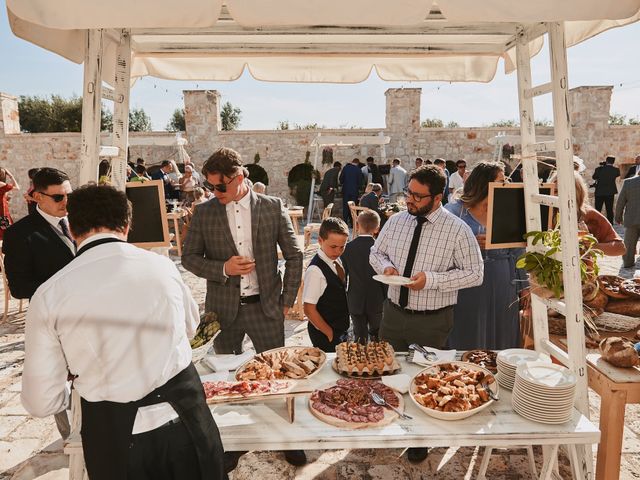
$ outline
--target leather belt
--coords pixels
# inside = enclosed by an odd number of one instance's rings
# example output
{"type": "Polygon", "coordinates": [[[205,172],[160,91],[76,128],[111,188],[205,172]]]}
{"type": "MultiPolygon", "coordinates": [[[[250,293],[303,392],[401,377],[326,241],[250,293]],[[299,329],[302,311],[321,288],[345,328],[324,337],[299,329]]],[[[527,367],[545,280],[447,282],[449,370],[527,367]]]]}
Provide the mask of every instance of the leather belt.
{"type": "Polygon", "coordinates": [[[401,312],[413,315],[430,315],[438,313],[448,309],[453,308],[453,306],[446,306],[438,309],[430,310],[415,310],[404,308],[390,301],[389,302],[390,305],[397,310],[401,311],[401,312]]]}
{"type": "Polygon", "coordinates": [[[260,301],[260,296],[261,295],[257,294],[255,295],[245,296],[241,296],[240,299],[240,305],[245,305],[257,303],[260,301]]]}

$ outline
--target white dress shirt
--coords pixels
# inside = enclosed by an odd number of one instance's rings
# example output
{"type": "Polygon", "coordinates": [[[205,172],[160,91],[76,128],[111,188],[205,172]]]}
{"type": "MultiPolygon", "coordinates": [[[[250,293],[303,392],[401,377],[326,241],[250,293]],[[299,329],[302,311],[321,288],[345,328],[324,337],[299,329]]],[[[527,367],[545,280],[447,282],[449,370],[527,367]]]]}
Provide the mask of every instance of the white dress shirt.
{"type": "MultiPolygon", "coordinates": [[[[318,266],[314,265],[310,265],[307,269],[304,276],[303,299],[303,303],[307,303],[316,305],[323,294],[327,286],[327,281],[324,275],[318,266]]],[[[337,270],[333,261],[320,249],[317,252],[321,260],[323,260],[331,269],[337,275],[337,270]]],[[[344,267],[340,258],[335,261],[344,269],[344,267]]]]}
{"type": "Polygon", "coordinates": [[[60,226],[60,221],[63,220],[68,224],[68,220],[66,216],[62,217],[56,217],[47,213],[40,209],[39,204],[36,207],[37,212],[51,225],[53,229],[72,252],[75,256],[76,248],[72,241],[66,236],[64,234],[60,226]]]}
{"type": "MultiPolygon", "coordinates": [[[[62,411],[69,402],[65,388],[68,371],[75,376],[74,385],[83,399],[93,402],[101,401],[126,402],[138,400],[165,383],[189,365],[192,355],[189,340],[194,334],[199,321],[198,307],[172,261],[167,258],[123,242],[100,245],[85,251],[38,288],[31,300],[26,320],[24,369],[22,379],[22,404],[34,416],[43,417],[62,411]]],[[[139,409],[132,433],[139,433],[153,429],[178,416],[167,402],[139,409]]],[[[102,234],[90,238],[86,243],[109,235],[102,234]]]]}
{"type": "MultiPolygon", "coordinates": [[[[248,193],[238,201],[232,201],[226,205],[226,210],[230,231],[237,250],[240,256],[242,256],[254,259],[252,241],[251,208],[251,196],[249,191],[248,193]]],[[[255,269],[252,272],[246,275],[241,276],[240,288],[241,296],[247,296],[256,295],[260,293],[257,273],[255,269]]]]}
{"type": "MultiPolygon", "coordinates": [[[[439,309],[457,303],[457,293],[459,289],[468,288],[482,284],[484,266],[478,242],[467,224],[441,207],[427,216],[427,221],[423,225],[413,268],[410,277],[420,272],[426,272],[426,286],[420,291],[409,290],[408,304],[406,308],[419,311],[439,309]]],[[[390,217],[383,228],[370,252],[370,263],[378,274],[383,274],[386,267],[393,267],[403,276],[414,231],[417,224],[416,217],[406,212],[400,212],[390,217]]],[[[389,286],[388,293],[389,298],[393,303],[399,304],[400,286],[389,286]]]]}
{"type": "Polygon", "coordinates": [[[389,189],[389,193],[392,194],[402,193],[406,186],[406,181],[407,173],[405,169],[400,166],[395,166],[390,169],[390,173],[388,183],[389,189]]]}
{"type": "Polygon", "coordinates": [[[464,180],[457,171],[450,175],[449,180],[449,188],[454,192],[464,186],[464,180]]]}

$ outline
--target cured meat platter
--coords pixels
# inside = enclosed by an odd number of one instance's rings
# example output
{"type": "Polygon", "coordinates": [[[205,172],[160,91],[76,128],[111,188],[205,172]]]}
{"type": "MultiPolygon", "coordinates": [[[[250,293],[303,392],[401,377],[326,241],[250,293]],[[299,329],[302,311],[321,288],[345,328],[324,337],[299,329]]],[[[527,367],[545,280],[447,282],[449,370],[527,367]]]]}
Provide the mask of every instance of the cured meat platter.
{"type": "Polygon", "coordinates": [[[404,401],[401,394],[377,380],[340,379],[335,382],[324,386],[312,393],[309,400],[309,407],[312,414],[321,421],[340,428],[351,429],[360,429],[385,426],[393,422],[399,415],[391,409],[374,403],[371,397],[372,392],[378,393],[392,406],[402,412],[404,408],[404,401]]]}

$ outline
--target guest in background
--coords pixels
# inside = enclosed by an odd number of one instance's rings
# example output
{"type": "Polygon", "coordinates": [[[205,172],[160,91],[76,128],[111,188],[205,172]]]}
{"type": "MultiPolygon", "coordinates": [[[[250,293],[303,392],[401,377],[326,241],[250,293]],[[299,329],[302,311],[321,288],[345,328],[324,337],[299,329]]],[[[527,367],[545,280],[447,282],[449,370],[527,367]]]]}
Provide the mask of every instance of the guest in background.
{"type": "Polygon", "coordinates": [[[172,164],[170,160],[165,160],[161,162],[161,168],[152,174],[151,177],[154,180],[162,180],[164,185],[164,194],[166,200],[175,200],[179,199],[179,190],[177,187],[178,185],[173,182],[169,176],[169,173],[174,169],[172,164]]]}
{"type": "Polygon", "coordinates": [[[381,212],[380,208],[380,204],[382,192],[382,186],[377,183],[373,183],[371,188],[371,192],[368,193],[361,198],[359,205],[362,207],[368,208],[376,213],[380,219],[385,219],[382,222],[382,226],[384,226],[384,221],[386,220],[386,216],[381,212]]]}
{"type": "Polygon", "coordinates": [[[0,240],[2,240],[5,232],[13,223],[10,213],[8,193],[14,189],[20,190],[20,187],[13,175],[8,169],[0,168],[0,240]]]}
{"type": "Polygon", "coordinates": [[[204,189],[200,187],[196,187],[194,190],[194,201],[192,204],[192,208],[195,208],[195,206],[199,205],[209,200],[206,198],[204,189]]]}
{"type": "Polygon", "coordinates": [[[349,311],[353,325],[353,331],[355,340],[365,344],[369,341],[378,340],[379,329],[382,318],[383,304],[386,297],[386,292],[383,284],[372,279],[375,273],[369,262],[370,249],[375,243],[374,236],[378,233],[380,226],[380,217],[375,211],[363,211],[357,218],[359,236],[347,244],[344,252],[341,256],[348,278],[347,296],[349,311]]]}
{"type": "Polygon", "coordinates": [[[266,186],[264,183],[260,182],[256,182],[253,186],[252,188],[255,193],[262,194],[266,194],[266,186]]]}
{"type": "Polygon", "coordinates": [[[389,203],[395,203],[399,195],[404,195],[407,182],[407,172],[401,165],[401,159],[395,158],[392,163],[392,168],[391,168],[388,182],[389,194],[389,203]]]}
{"type": "Polygon", "coordinates": [[[346,273],[340,257],[344,252],[349,234],[348,226],[341,219],[330,217],[322,221],[319,232],[319,240],[320,248],[311,261],[305,273],[303,294],[304,312],[308,319],[308,331],[312,344],[326,352],[334,352],[337,345],[346,340],[349,327],[349,311],[346,290],[346,273]]]}
{"type": "Polygon", "coordinates": [[[624,268],[633,268],[635,265],[635,257],[637,249],[637,244],[640,237],[640,175],[635,176],[624,180],[622,188],[620,192],[616,206],[616,222],[619,224],[624,224],[625,229],[624,236],[624,243],[626,247],[626,252],[623,258],[623,264],[624,268]]]}
{"type": "Polygon", "coordinates": [[[181,201],[185,203],[188,207],[194,200],[194,190],[198,184],[197,181],[193,175],[193,168],[189,165],[185,165],[185,174],[179,179],[180,193],[181,201]]]}
{"type": "Polygon", "coordinates": [[[639,155],[635,157],[635,164],[629,168],[624,178],[627,179],[632,178],[640,173],[640,155],[639,155]]]}
{"type": "Polygon", "coordinates": [[[343,218],[347,223],[351,223],[351,216],[348,204],[349,201],[357,202],[358,196],[362,182],[362,175],[358,158],[354,158],[350,164],[345,165],[339,176],[339,181],[342,186],[343,204],[343,218]]]}
{"type": "Polygon", "coordinates": [[[601,249],[606,256],[620,256],[624,255],[626,250],[623,241],[615,231],[611,223],[601,213],[597,211],[588,204],[588,192],[587,187],[582,177],[575,171],[574,176],[576,192],[576,207],[578,215],[578,228],[583,231],[587,231],[596,238],[598,242],[594,248],[601,249]]]}
{"type": "Polygon", "coordinates": [[[379,169],[375,162],[374,158],[370,156],[366,160],[366,165],[361,169],[363,176],[363,180],[365,183],[383,183],[382,175],[380,174],[379,169]]]}
{"type": "Polygon", "coordinates": [[[132,182],[144,182],[150,180],[150,178],[146,171],[146,167],[143,165],[136,165],[134,168],[134,172],[129,181],[132,182]]]}
{"type": "Polygon", "coordinates": [[[488,210],[488,200],[489,182],[504,182],[504,165],[500,162],[479,162],[474,167],[463,187],[463,194],[459,200],[449,204],[446,209],[469,226],[476,237],[484,257],[484,278],[481,285],[460,290],[458,296],[458,301],[454,309],[454,325],[448,340],[449,346],[458,350],[483,349],[501,349],[514,348],[520,346],[520,326],[519,313],[521,306],[524,310],[529,299],[527,275],[524,270],[516,269],[515,264],[518,257],[524,250],[520,248],[485,250],[485,238],[488,210]]]}
{"type": "Polygon", "coordinates": [[[108,160],[104,159],[104,160],[100,161],[98,168],[98,185],[111,185],[111,164],[108,160]]]}
{"type": "Polygon", "coordinates": [[[444,207],[449,201],[449,191],[450,175],[446,167],[446,163],[444,159],[438,158],[433,161],[434,165],[441,169],[445,175],[446,179],[445,188],[443,193],[442,204],[444,207]]]}
{"type": "Polygon", "coordinates": [[[424,162],[423,158],[419,157],[418,156],[415,160],[415,169],[420,168],[422,165],[423,167],[424,162]]]}
{"type": "Polygon", "coordinates": [[[620,170],[614,166],[615,160],[615,156],[607,156],[605,162],[595,169],[592,178],[596,180],[595,189],[595,210],[601,213],[604,204],[608,221],[612,224],[614,220],[614,197],[618,192],[616,184],[616,180],[620,175],[620,170]]]}
{"type": "Polygon", "coordinates": [[[28,214],[33,214],[36,210],[37,203],[32,195],[34,191],[33,180],[34,176],[40,168],[33,168],[28,170],[29,185],[28,189],[24,195],[25,201],[27,202],[28,214]]]}
{"type": "Polygon", "coordinates": [[[319,188],[319,192],[323,200],[323,205],[325,209],[329,204],[334,203],[335,195],[338,188],[338,181],[341,168],[341,163],[336,160],[333,165],[324,175],[319,188]]]}
{"type": "Polygon", "coordinates": [[[449,180],[449,187],[450,193],[454,193],[458,190],[463,188],[467,176],[466,167],[466,161],[462,159],[456,162],[457,171],[450,175],[449,180]]]}

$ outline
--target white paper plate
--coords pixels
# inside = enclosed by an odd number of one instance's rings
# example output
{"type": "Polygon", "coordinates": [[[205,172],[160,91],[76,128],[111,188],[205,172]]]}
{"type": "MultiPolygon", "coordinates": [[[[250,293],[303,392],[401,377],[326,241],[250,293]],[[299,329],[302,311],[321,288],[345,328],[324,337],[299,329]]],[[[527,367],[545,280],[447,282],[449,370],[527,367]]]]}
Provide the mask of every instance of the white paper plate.
{"type": "Polygon", "coordinates": [[[404,286],[414,282],[411,279],[397,275],[376,275],[371,278],[377,281],[389,285],[404,286]]]}

